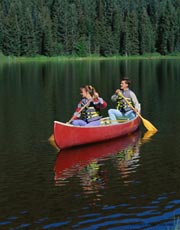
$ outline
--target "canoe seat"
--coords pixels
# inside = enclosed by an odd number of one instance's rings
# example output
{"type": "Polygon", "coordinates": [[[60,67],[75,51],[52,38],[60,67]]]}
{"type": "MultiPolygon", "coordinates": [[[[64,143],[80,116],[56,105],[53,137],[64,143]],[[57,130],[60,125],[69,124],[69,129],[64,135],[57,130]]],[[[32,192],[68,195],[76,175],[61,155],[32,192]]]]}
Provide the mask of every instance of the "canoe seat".
{"type": "Polygon", "coordinates": [[[111,121],[109,117],[103,117],[105,118],[101,118],[100,121],[100,125],[107,125],[111,124],[111,121]]]}
{"type": "MultiPolygon", "coordinates": [[[[105,118],[101,118],[100,121],[100,125],[104,126],[102,125],[108,125],[112,123],[112,119],[111,121],[109,117],[103,117],[105,118]]],[[[121,119],[117,120],[118,123],[122,123],[128,121],[128,118],[124,118],[124,117],[121,119]]]]}

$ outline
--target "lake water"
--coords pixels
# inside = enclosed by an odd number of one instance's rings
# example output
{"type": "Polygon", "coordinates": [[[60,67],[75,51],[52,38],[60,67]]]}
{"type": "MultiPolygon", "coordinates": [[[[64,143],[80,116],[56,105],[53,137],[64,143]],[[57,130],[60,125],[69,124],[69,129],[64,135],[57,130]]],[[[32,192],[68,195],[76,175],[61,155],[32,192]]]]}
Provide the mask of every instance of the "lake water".
{"type": "Polygon", "coordinates": [[[57,229],[150,229],[173,229],[180,226],[179,220],[180,212],[180,88],[180,60],[130,60],[126,61],[83,61],[48,63],[0,64],[0,185],[0,229],[57,229]],[[159,131],[149,139],[146,139],[146,130],[142,124],[140,130],[128,136],[103,143],[58,152],[48,141],[48,137],[53,133],[53,120],[68,121],[71,117],[80,98],[79,89],[81,85],[92,84],[103,98],[108,102],[108,107],[103,111],[103,115],[107,116],[107,109],[113,107],[110,97],[119,86],[120,79],[124,76],[129,76],[132,81],[131,88],[136,94],[141,104],[143,117],[150,121],[159,131]]]}

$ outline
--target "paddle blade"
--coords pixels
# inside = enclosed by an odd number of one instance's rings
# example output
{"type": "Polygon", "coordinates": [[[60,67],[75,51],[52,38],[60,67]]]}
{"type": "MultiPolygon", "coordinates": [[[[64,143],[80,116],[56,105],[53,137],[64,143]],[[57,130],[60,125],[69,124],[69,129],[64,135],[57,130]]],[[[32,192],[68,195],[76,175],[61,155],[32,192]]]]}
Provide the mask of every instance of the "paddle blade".
{"type": "Polygon", "coordinates": [[[147,130],[150,131],[157,132],[158,130],[147,120],[143,118],[142,117],[142,121],[147,130]]]}
{"type": "Polygon", "coordinates": [[[48,139],[49,142],[51,142],[55,140],[54,138],[54,134],[52,134],[48,139]]]}
{"type": "Polygon", "coordinates": [[[155,131],[151,131],[150,130],[146,131],[146,132],[142,138],[141,139],[142,144],[147,143],[145,142],[150,142],[151,141],[151,137],[157,132],[155,131]]]}
{"type": "Polygon", "coordinates": [[[55,141],[54,135],[52,134],[48,139],[49,143],[59,151],[60,150],[56,144],[55,141]]]}

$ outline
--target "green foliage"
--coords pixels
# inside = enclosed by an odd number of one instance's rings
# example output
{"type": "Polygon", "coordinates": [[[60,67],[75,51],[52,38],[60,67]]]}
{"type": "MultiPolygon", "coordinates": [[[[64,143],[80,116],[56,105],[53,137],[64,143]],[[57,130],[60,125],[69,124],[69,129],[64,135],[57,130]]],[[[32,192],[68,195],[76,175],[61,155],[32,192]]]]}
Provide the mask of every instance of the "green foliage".
{"type": "Polygon", "coordinates": [[[74,50],[76,55],[82,57],[88,56],[88,43],[85,39],[84,37],[82,38],[80,38],[79,41],[77,41],[74,45],[74,50]]]}
{"type": "Polygon", "coordinates": [[[147,11],[144,7],[141,12],[139,17],[141,22],[139,25],[139,34],[140,50],[140,54],[150,53],[155,51],[155,39],[154,32],[152,28],[152,23],[151,25],[150,18],[149,19],[147,11]]]}
{"type": "Polygon", "coordinates": [[[95,55],[99,56],[130,55],[141,55],[158,52],[163,55],[180,52],[180,6],[179,1],[169,0],[150,0],[135,1],[131,0],[86,0],[88,1],[80,0],[30,0],[0,0],[0,50],[4,55],[21,56],[31,56],[42,55],[49,56],[76,55],[82,57],[95,55]]]}

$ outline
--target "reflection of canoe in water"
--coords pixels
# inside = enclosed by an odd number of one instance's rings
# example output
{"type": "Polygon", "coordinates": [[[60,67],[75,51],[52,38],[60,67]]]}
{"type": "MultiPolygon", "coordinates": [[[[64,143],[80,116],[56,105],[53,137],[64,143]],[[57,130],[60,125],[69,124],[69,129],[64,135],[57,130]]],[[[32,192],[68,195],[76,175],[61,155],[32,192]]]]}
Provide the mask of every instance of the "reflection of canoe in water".
{"type": "Polygon", "coordinates": [[[107,141],[106,142],[96,143],[92,145],[77,147],[61,150],[58,155],[56,161],[54,169],[55,171],[55,180],[62,179],[64,179],[72,176],[87,165],[99,159],[99,160],[105,157],[107,157],[117,153],[122,150],[126,149],[128,146],[137,144],[137,143],[140,138],[140,132],[138,131],[132,134],[122,137],[107,141]]]}
{"type": "Polygon", "coordinates": [[[56,121],[54,123],[54,135],[55,141],[57,145],[60,149],[68,148],[69,147],[98,142],[115,138],[129,134],[135,131],[139,126],[140,122],[140,119],[141,118],[137,117],[133,119],[126,121],[122,123],[105,125],[101,126],[91,127],[81,126],[74,126],[60,122],[56,121]]]}

